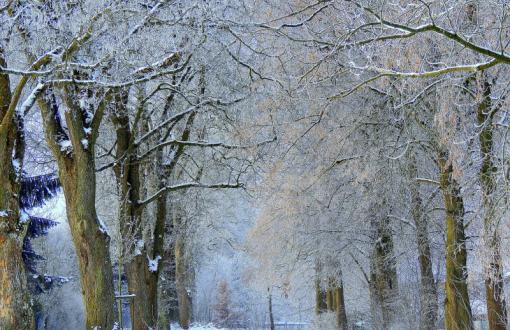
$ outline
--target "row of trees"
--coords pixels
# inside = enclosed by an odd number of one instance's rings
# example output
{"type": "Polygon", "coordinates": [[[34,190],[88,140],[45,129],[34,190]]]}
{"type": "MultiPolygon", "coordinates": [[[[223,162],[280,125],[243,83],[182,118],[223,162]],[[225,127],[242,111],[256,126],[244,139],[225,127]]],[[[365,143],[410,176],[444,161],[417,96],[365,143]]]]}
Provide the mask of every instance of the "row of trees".
{"type": "Polygon", "coordinates": [[[265,248],[253,248],[263,267],[279,283],[286,283],[298,272],[308,272],[309,282],[291,281],[291,285],[305,285],[316,292],[316,313],[331,310],[338,314],[335,328],[346,329],[349,314],[353,322],[361,312],[372,316],[363,320],[374,329],[408,328],[435,329],[443,322],[445,329],[472,329],[475,318],[487,318],[490,329],[506,329],[508,320],[504,276],[507,203],[507,44],[508,38],[507,3],[494,1],[410,1],[395,3],[364,1],[336,1],[296,2],[288,6],[267,5],[278,9],[270,23],[259,24],[245,35],[264,33],[273,43],[290,45],[292,51],[280,53],[281,69],[296,78],[288,91],[294,97],[281,96],[280,100],[291,111],[281,114],[282,121],[293,122],[282,130],[282,146],[275,166],[269,171],[263,211],[252,233],[253,242],[270,242],[275,254],[268,254],[265,248]],[[485,309],[475,312],[471,306],[478,299],[485,299],[485,309]],[[359,286],[367,288],[359,304],[359,286]],[[342,292],[344,296],[337,300],[335,293],[342,292]]]}
{"type": "Polygon", "coordinates": [[[216,21],[217,15],[230,15],[228,6],[160,0],[147,2],[91,1],[62,2],[58,1],[7,1],[0,9],[2,18],[0,53],[1,155],[1,247],[0,329],[33,328],[33,316],[22,258],[22,250],[27,224],[20,212],[19,194],[21,172],[41,169],[41,158],[24,160],[25,149],[35,147],[26,144],[24,124],[26,118],[32,118],[42,129],[47,147],[31,153],[50,161],[49,169],[57,171],[66,204],[66,211],[79,266],[79,275],[86,315],[86,328],[110,329],[119,321],[115,309],[115,297],[121,295],[123,273],[127,279],[129,293],[134,295],[133,329],[153,328],[158,322],[158,292],[161,267],[166,258],[172,258],[181,324],[187,329],[190,319],[188,269],[185,257],[186,203],[193,202],[193,194],[177,194],[195,188],[242,188],[242,176],[248,172],[255,157],[250,152],[274,140],[271,130],[264,129],[248,134],[243,129],[250,112],[241,113],[239,105],[247,101],[246,81],[236,73],[239,67],[234,60],[236,51],[231,50],[216,21]],[[116,222],[109,218],[110,228],[97,214],[98,178],[108,178],[107,171],[112,171],[116,189],[116,200],[108,200],[115,206],[116,222]],[[120,279],[117,293],[114,287],[114,264],[120,279]],[[112,260],[111,250],[115,250],[116,260],[112,260]]]}
{"type": "Polygon", "coordinates": [[[197,231],[197,215],[209,206],[197,188],[238,189],[254,178],[258,215],[245,247],[262,295],[274,296],[273,291],[292,297],[308,291],[308,302],[319,315],[335,313],[335,328],[344,329],[359,318],[374,328],[410,328],[435,329],[442,321],[447,329],[473,329],[473,297],[484,300],[490,329],[506,329],[507,317],[504,280],[508,169],[507,152],[508,34],[506,1],[405,1],[398,4],[360,0],[208,2],[155,0],[142,2],[81,0],[72,2],[11,0],[0,5],[0,109],[0,329],[33,328],[33,320],[22,253],[29,222],[24,221],[20,196],[24,174],[45,168],[58,174],[77,258],[87,326],[111,329],[119,319],[114,296],[121,296],[124,275],[133,298],[132,328],[143,329],[164,323],[161,313],[162,291],[176,298],[181,326],[189,327],[196,248],[210,231],[197,231]],[[112,208],[112,218],[99,219],[98,207],[112,208]],[[113,183],[113,197],[108,195],[104,182],[113,183]],[[170,288],[160,280],[169,274],[170,288]],[[44,147],[36,133],[44,133],[44,147]]]}

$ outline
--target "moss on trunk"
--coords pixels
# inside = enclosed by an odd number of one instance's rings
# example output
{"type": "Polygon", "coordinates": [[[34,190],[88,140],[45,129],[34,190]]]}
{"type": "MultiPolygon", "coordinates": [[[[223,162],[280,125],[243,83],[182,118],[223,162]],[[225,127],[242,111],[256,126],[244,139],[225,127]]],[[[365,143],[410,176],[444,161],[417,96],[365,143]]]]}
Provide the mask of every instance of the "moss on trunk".
{"type": "Polygon", "coordinates": [[[440,184],[443,194],[446,213],[446,224],[447,228],[446,239],[446,272],[445,289],[446,293],[445,302],[445,328],[448,330],[473,329],[473,324],[467,285],[467,263],[466,239],[464,231],[464,209],[463,200],[460,194],[460,187],[453,175],[453,165],[449,162],[447,152],[440,153],[438,161],[440,170],[440,184]]]}

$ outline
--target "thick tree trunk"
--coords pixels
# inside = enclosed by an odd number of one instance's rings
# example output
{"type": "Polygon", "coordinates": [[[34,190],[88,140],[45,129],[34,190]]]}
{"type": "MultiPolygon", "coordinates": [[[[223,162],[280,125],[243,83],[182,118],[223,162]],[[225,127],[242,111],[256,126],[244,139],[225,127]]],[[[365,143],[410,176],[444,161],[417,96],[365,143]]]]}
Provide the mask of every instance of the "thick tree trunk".
{"type": "MultiPolygon", "coordinates": [[[[14,169],[12,161],[14,152],[21,167],[24,149],[23,132],[18,130],[17,123],[13,120],[0,126],[0,330],[34,329],[34,318],[27,286],[25,269],[22,257],[22,248],[26,225],[19,222],[19,179],[21,175],[21,168],[14,169]]],[[[4,119],[11,101],[10,82],[7,74],[0,74],[0,123],[4,119]]],[[[6,67],[2,48],[0,44],[0,66],[6,67]]]]}
{"type": "Polygon", "coordinates": [[[347,330],[348,326],[346,310],[345,304],[343,284],[341,280],[338,286],[334,288],[333,293],[334,291],[335,306],[335,310],[337,322],[337,329],[340,330],[347,330]]]}
{"type": "Polygon", "coordinates": [[[81,288],[86,312],[86,328],[112,329],[115,319],[113,277],[113,271],[109,252],[110,238],[106,229],[97,216],[95,203],[96,195],[96,180],[94,142],[97,132],[86,136],[89,143],[85,145],[81,142],[85,137],[85,118],[82,110],[74,104],[75,100],[67,90],[69,111],[65,113],[69,133],[63,128],[55,94],[49,89],[45,96],[38,99],[38,103],[43,118],[46,140],[57,160],[59,176],[66,202],[66,212],[79,263],[81,288]],[[64,141],[71,142],[72,146],[64,148],[60,143],[64,141]]]}
{"type": "MultiPolygon", "coordinates": [[[[165,315],[167,315],[167,319],[173,322],[178,322],[179,317],[178,314],[178,305],[177,294],[175,284],[175,268],[174,245],[172,244],[165,253],[166,257],[165,256],[166,263],[164,268],[163,268],[166,287],[162,291],[162,297],[165,297],[166,304],[164,310],[165,315]]],[[[167,234],[170,236],[170,233],[167,234]]],[[[161,313],[161,307],[160,310],[161,313]]]]}
{"type": "Polygon", "coordinates": [[[428,220],[420,194],[418,185],[416,181],[417,173],[416,160],[414,154],[412,154],[409,161],[409,174],[411,205],[411,213],[413,217],[416,228],[416,235],[418,250],[418,259],[420,267],[420,330],[432,330],[436,329],[437,315],[438,311],[437,294],[437,290],[432,269],[431,253],[428,232],[428,220]]]}
{"type": "MultiPolygon", "coordinates": [[[[115,127],[116,135],[116,159],[123,159],[114,166],[119,196],[119,220],[121,233],[124,240],[122,255],[125,263],[124,268],[128,282],[129,293],[136,295],[131,302],[133,306],[133,312],[131,324],[133,330],[143,330],[155,327],[157,320],[157,296],[154,292],[157,287],[157,275],[155,279],[149,268],[149,260],[148,245],[143,239],[144,224],[142,220],[142,208],[136,204],[141,199],[141,168],[137,159],[137,151],[134,144],[133,128],[131,127],[127,105],[129,92],[125,90],[114,95],[114,108],[110,115],[111,120],[115,127]]],[[[143,111],[142,107],[139,111],[143,111]]]]}
{"type": "MultiPolygon", "coordinates": [[[[5,330],[34,329],[34,319],[29,297],[23,260],[21,256],[23,239],[20,235],[14,232],[2,232],[0,234],[0,329],[5,330]]],[[[3,225],[6,220],[0,216],[0,221],[3,225]]]]}
{"type": "Polygon", "coordinates": [[[373,323],[375,328],[390,329],[396,319],[397,312],[396,307],[396,301],[398,298],[398,284],[392,234],[389,225],[389,217],[385,215],[382,216],[373,217],[371,223],[375,234],[373,238],[374,244],[371,257],[371,265],[370,282],[372,299],[373,317],[373,323]]]}
{"type": "Polygon", "coordinates": [[[317,315],[321,314],[327,311],[327,301],[326,292],[323,287],[322,282],[322,265],[321,261],[317,261],[315,267],[315,299],[316,297],[315,311],[317,315]]]}
{"type": "Polygon", "coordinates": [[[59,174],[66,201],[67,215],[74,243],[77,253],[80,271],[80,280],[86,313],[86,329],[95,328],[107,330],[112,329],[115,320],[114,305],[113,273],[109,250],[110,246],[110,238],[104,226],[97,217],[95,205],[95,175],[94,156],[88,152],[77,152],[74,159],[66,158],[61,158],[59,164],[59,174]]]}
{"type": "MultiPolygon", "coordinates": [[[[164,246],[165,232],[165,228],[167,216],[167,196],[165,194],[156,201],[156,221],[153,236],[153,244],[152,259],[154,260],[159,257],[163,260],[167,261],[168,255],[165,251],[164,246]]],[[[159,279],[162,268],[162,261],[160,261],[161,266],[148,274],[147,282],[148,288],[148,301],[152,319],[157,321],[159,309],[158,304],[158,297],[159,279]]]]}
{"type": "Polygon", "coordinates": [[[446,292],[445,305],[445,329],[450,330],[473,329],[473,324],[467,284],[467,255],[463,220],[464,214],[464,209],[463,200],[460,194],[460,188],[453,176],[453,165],[449,162],[447,153],[444,152],[439,154],[440,184],[444,199],[446,214],[446,224],[447,228],[446,239],[446,277],[445,288],[446,292]]]}
{"type": "Polygon", "coordinates": [[[348,326],[347,319],[345,304],[343,284],[343,277],[341,267],[338,263],[334,263],[337,270],[337,274],[335,277],[331,277],[328,282],[327,299],[328,311],[335,313],[336,319],[336,330],[347,330],[348,326]]]}
{"type": "Polygon", "coordinates": [[[336,286],[336,282],[335,279],[330,277],[329,279],[328,277],[328,286],[326,290],[326,300],[327,310],[331,312],[335,312],[335,307],[334,290],[336,286]]]}
{"type": "Polygon", "coordinates": [[[134,318],[131,322],[132,328],[134,330],[144,330],[150,327],[155,327],[155,320],[153,317],[151,312],[152,308],[148,303],[149,299],[148,300],[149,293],[147,289],[147,280],[149,273],[146,254],[142,254],[134,257],[130,262],[125,265],[125,270],[128,282],[129,292],[131,294],[136,294],[132,302],[134,310],[134,318]]]}
{"type": "Polygon", "coordinates": [[[188,273],[185,255],[185,247],[183,234],[183,226],[181,216],[175,212],[174,215],[174,226],[176,234],[175,243],[175,255],[176,277],[176,288],[178,301],[179,321],[180,326],[184,329],[188,329],[191,321],[191,298],[187,288],[188,280],[188,273]]]}
{"type": "Polygon", "coordinates": [[[479,135],[480,149],[480,154],[482,158],[482,165],[480,169],[480,180],[482,191],[482,197],[484,212],[484,239],[487,255],[485,269],[486,267],[485,276],[486,298],[489,326],[490,330],[502,330],[506,329],[507,321],[507,315],[504,288],[503,272],[500,247],[501,241],[499,230],[499,223],[495,213],[496,209],[493,195],[496,189],[495,174],[496,170],[493,160],[493,136],[492,121],[495,111],[492,107],[491,96],[491,87],[484,72],[478,76],[478,88],[482,100],[478,106],[477,111],[477,117],[478,125],[482,128],[479,135]]]}

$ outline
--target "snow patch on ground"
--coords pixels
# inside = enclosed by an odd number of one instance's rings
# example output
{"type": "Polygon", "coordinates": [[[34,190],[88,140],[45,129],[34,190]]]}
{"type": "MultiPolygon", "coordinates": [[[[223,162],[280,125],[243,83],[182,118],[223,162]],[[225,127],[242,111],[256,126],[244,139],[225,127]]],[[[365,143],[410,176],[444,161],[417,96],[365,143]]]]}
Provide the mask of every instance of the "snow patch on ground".
{"type": "MultiPolygon", "coordinates": [[[[218,328],[216,327],[212,324],[203,325],[197,324],[192,324],[189,329],[190,330],[227,330],[223,328],[218,328]]],[[[177,324],[172,324],[171,327],[172,330],[184,330],[177,324]]]]}

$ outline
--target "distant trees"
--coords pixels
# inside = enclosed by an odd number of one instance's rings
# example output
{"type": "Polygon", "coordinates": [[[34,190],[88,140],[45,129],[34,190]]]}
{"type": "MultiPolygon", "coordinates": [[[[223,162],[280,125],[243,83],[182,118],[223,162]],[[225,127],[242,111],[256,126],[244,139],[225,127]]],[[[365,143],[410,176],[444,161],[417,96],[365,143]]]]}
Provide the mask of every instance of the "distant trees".
{"type": "MultiPolygon", "coordinates": [[[[500,144],[493,142],[494,130],[507,124],[495,124],[493,115],[499,118],[500,107],[488,104],[490,99],[497,103],[506,92],[487,98],[491,85],[483,77],[491,76],[494,82],[500,78],[507,62],[503,48],[496,40],[507,33],[507,27],[496,23],[506,21],[497,12],[501,5],[476,2],[451,4],[458,9],[455,14],[446,10],[439,1],[418,4],[406,3],[399,7],[388,4],[374,4],[362,1],[327,1],[321,2],[294,3],[286,10],[274,5],[273,19],[261,25],[277,44],[288,43],[293,47],[316,51],[298,77],[294,91],[307,92],[308,98],[324,101],[323,110],[295,117],[302,123],[309,118],[318,118],[302,126],[301,133],[285,132],[299,137],[289,145],[303,155],[308,152],[310,141],[321,141],[311,146],[327,145],[336,131],[336,116],[343,118],[344,129],[362,134],[348,136],[332,147],[333,162],[345,165],[355,152],[364,155],[358,163],[358,173],[349,185],[342,185],[344,173],[327,179],[337,182],[336,195],[345,200],[355,183],[362,183],[360,169],[368,165],[375,175],[365,182],[364,194],[381,202],[372,208],[381,213],[379,220],[369,216],[374,229],[374,251],[392,250],[392,237],[399,224],[407,224],[408,215],[415,233],[420,275],[420,328],[435,328],[438,312],[437,301],[443,290],[435,286],[443,280],[442,270],[433,270],[433,255],[442,252],[433,243],[438,237],[431,237],[431,226],[435,226],[438,214],[433,208],[442,210],[445,222],[445,280],[446,290],[445,320],[447,329],[472,328],[472,321],[467,276],[469,265],[468,244],[488,244],[482,248],[489,256],[490,266],[486,266],[486,293],[490,327],[497,330],[505,322],[504,290],[498,289],[501,283],[499,230],[489,224],[491,234],[487,234],[487,222],[494,224],[499,221],[483,220],[485,228],[481,231],[470,214],[482,209],[484,214],[492,215],[490,201],[498,189],[492,190],[498,170],[493,164],[494,156],[507,152],[504,148],[496,152],[492,148],[500,144]],[[386,194],[374,184],[379,178],[392,194],[411,192],[407,204],[395,204],[391,198],[385,203],[386,194]],[[483,195],[475,202],[472,198],[474,179],[480,186],[483,195]],[[489,39],[472,38],[470,32],[474,29],[484,30],[489,39]],[[350,116],[343,113],[357,103],[352,125],[345,124],[350,116]],[[383,115],[367,118],[363,109],[375,108],[383,115]],[[401,185],[401,175],[384,169],[397,169],[408,173],[406,182],[401,185]],[[360,103],[360,90],[377,102],[360,103]],[[479,21],[481,15],[494,18],[492,23],[479,21]],[[459,151],[458,143],[468,148],[467,152],[459,151]],[[476,240],[480,232],[489,239],[476,240]],[[397,80],[422,77],[421,81],[397,80]],[[385,166],[384,158],[392,159],[385,166]],[[319,132],[324,127],[328,133],[319,132]]],[[[299,216],[316,220],[318,215],[294,206],[296,198],[308,206],[325,204],[321,194],[329,194],[324,172],[314,173],[308,170],[313,185],[296,184],[293,196],[283,202],[273,200],[269,219],[261,219],[259,230],[272,221],[299,216]],[[314,195],[315,202],[306,200],[314,195]]],[[[372,254],[372,270],[379,264],[394,270],[380,273],[391,278],[388,282],[393,288],[404,274],[397,272],[399,261],[397,255],[387,251],[375,264],[377,253],[372,254]]],[[[364,215],[349,213],[349,221],[339,222],[336,228],[344,231],[347,224],[364,215]]],[[[324,224],[314,221],[318,228],[306,239],[311,239],[321,230],[330,232],[324,224]]],[[[296,232],[289,236],[295,241],[304,230],[296,221],[296,232]]],[[[327,164],[327,152],[311,161],[327,164]]],[[[286,153],[285,163],[296,157],[291,153],[286,153]]],[[[376,273],[372,273],[371,286],[378,282],[376,273]]],[[[334,238],[339,242],[349,243],[351,238],[334,238]]],[[[367,247],[359,247],[361,255],[367,255],[367,247]]],[[[285,53],[280,53],[280,61],[285,67],[285,53]]],[[[380,301],[374,305],[382,309],[386,304],[380,301]]],[[[294,171],[284,164],[282,172],[294,171]]],[[[359,206],[362,199],[357,195],[354,199],[359,206]]],[[[343,215],[344,207],[335,210],[343,215]]],[[[371,209],[368,203],[361,209],[371,209]]]]}
{"type": "Polygon", "coordinates": [[[229,286],[226,281],[220,281],[217,288],[217,301],[214,307],[215,313],[215,323],[220,327],[226,327],[230,326],[235,318],[232,310],[231,301],[230,295],[231,295],[229,286]]]}

